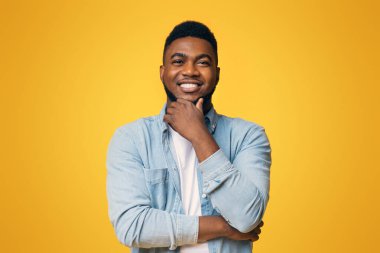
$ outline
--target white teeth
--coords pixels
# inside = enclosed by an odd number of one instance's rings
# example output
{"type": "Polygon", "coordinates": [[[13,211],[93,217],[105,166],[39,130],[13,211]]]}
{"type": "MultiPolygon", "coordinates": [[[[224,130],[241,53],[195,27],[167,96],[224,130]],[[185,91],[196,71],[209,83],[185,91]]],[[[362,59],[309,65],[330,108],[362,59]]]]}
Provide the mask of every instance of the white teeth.
{"type": "Polygon", "coordinates": [[[188,83],[184,83],[184,84],[179,85],[184,88],[194,88],[198,86],[197,84],[188,83]]]}

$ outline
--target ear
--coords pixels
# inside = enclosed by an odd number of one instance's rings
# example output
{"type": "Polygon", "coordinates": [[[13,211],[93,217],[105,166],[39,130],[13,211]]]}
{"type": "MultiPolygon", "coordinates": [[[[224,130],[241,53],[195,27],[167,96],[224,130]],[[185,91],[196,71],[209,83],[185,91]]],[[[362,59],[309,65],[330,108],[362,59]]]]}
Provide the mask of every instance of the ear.
{"type": "Polygon", "coordinates": [[[220,76],[220,67],[217,67],[216,70],[216,86],[218,84],[220,76]]]}
{"type": "Polygon", "coordinates": [[[165,66],[161,65],[160,66],[160,78],[163,84],[163,77],[165,69],[165,66]]]}

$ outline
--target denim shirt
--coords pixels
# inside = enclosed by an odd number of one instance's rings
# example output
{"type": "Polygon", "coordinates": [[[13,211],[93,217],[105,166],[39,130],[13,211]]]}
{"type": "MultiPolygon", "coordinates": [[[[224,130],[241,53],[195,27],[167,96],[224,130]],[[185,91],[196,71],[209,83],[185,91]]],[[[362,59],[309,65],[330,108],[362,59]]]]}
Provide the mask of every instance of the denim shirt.
{"type": "MultiPolygon", "coordinates": [[[[139,119],[117,129],[109,144],[107,156],[107,195],[109,207],[109,217],[120,242],[132,248],[132,253],[159,252],[179,252],[180,246],[197,243],[198,238],[199,218],[195,216],[185,215],[182,206],[180,180],[177,162],[173,143],[170,139],[168,125],[163,120],[166,104],[158,115],[139,119]]],[[[202,216],[217,215],[222,216],[231,226],[244,233],[251,231],[259,224],[263,217],[269,197],[270,168],[271,164],[271,148],[263,127],[239,118],[231,118],[218,114],[212,107],[205,117],[205,123],[220,149],[197,166],[202,216]]],[[[244,253],[252,252],[252,242],[248,240],[238,241],[222,237],[208,241],[209,253],[237,252],[244,253]]]]}

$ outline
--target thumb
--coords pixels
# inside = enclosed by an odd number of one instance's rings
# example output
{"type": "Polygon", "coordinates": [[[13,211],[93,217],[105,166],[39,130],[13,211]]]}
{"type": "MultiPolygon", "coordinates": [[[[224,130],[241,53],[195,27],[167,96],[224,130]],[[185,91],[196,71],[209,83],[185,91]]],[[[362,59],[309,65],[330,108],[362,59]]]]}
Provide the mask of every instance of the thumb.
{"type": "Polygon", "coordinates": [[[196,108],[198,108],[203,114],[203,106],[204,98],[200,98],[197,102],[196,104],[196,108]]]}

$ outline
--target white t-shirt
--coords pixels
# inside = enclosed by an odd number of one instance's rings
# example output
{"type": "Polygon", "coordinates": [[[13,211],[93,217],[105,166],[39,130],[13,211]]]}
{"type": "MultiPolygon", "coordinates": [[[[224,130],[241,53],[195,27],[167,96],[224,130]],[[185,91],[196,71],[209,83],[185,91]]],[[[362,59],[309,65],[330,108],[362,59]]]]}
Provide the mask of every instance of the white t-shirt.
{"type": "MultiPolygon", "coordinates": [[[[198,160],[195,153],[194,149],[191,143],[186,139],[169,126],[169,127],[177,158],[177,162],[179,166],[179,170],[181,186],[181,191],[183,207],[184,211],[186,215],[193,215],[202,216],[201,209],[201,204],[199,196],[198,184],[197,171],[198,160]]],[[[180,253],[209,253],[208,246],[208,242],[198,244],[181,246],[180,253]]]]}

